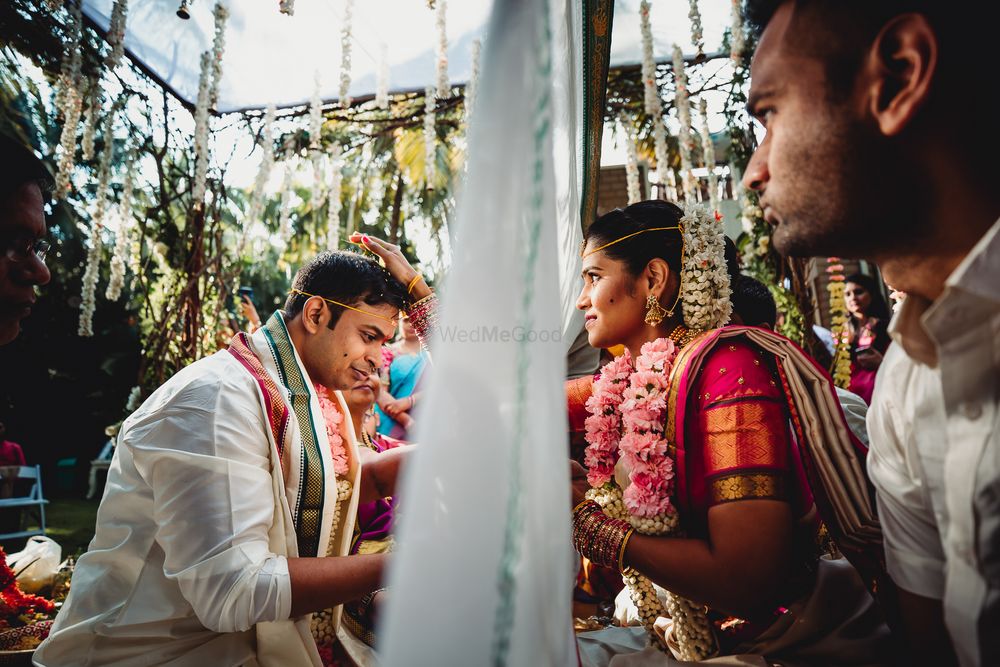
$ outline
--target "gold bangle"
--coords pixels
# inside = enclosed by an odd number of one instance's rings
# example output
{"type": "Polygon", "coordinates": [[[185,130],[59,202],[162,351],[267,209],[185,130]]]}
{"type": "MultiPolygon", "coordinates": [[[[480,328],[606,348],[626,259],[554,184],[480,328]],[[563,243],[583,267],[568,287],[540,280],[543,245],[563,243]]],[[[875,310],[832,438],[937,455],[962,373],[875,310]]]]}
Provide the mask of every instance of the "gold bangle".
{"type": "Polygon", "coordinates": [[[585,499],[579,503],[573,508],[572,512],[574,515],[577,511],[579,509],[588,503],[595,502],[590,499],[585,499]]]}
{"type": "Polygon", "coordinates": [[[618,571],[623,574],[625,573],[624,558],[627,543],[634,532],[634,528],[629,528],[624,537],[621,543],[618,556],[618,571]]]}
{"type": "Polygon", "coordinates": [[[417,282],[422,279],[422,274],[417,273],[409,283],[407,286],[407,294],[410,295],[417,282]]]}

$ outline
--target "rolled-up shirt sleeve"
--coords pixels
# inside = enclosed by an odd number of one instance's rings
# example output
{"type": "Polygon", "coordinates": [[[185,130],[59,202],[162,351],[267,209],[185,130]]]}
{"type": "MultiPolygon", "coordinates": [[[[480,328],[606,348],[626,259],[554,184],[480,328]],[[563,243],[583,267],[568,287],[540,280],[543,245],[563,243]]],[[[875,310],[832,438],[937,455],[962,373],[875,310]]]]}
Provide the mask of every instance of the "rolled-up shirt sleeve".
{"type": "Polygon", "coordinates": [[[276,509],[270,470],[270,447],[252,386],[213,379],[184,387],[169,403],[132,428],[124,444],[131,449],[138,472],[153,491],[156,541],[164,553],[164,576],[175,581],[203,626],[217,632],[243,632],[259,622],[288,619],[291,608],[291,592],[287,559],[270,551],[267,537],[276,509]]]}
{"type": "Polygon", "coordinates": [[[911,468],[916,463],[908,459],[906,449],[896,429],[903,425],[894,423],[893,404],[884,398],[878,404],[874,402],[867,416],[870,445],[867,460],[869,476],[876,490],[877,509],[883,533],[887,570],[895,584],[906,591],[929,598],[940,599],[944,596],[945,578],[945,556],[932,505],[925,489],[911,468]]]}

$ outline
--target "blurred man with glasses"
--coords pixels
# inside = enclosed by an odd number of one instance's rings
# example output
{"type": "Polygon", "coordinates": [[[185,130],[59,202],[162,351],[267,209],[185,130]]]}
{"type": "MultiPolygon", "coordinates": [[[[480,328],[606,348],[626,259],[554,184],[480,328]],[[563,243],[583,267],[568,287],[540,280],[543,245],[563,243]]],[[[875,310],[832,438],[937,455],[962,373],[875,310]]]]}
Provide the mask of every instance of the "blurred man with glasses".
{"type": "Polygon", "coordinates": [[[47,284],[51,276],[43,260],[50,245],[43,239],[46,233],[44,210],[43,187],[47,187],[51,177],[42,163],[30,150],[17,140],[5,135],[0,135],[0,345],[8,344],[19,335],[21,321],[29,316],[36,299],[35,287],[47,284]]]}

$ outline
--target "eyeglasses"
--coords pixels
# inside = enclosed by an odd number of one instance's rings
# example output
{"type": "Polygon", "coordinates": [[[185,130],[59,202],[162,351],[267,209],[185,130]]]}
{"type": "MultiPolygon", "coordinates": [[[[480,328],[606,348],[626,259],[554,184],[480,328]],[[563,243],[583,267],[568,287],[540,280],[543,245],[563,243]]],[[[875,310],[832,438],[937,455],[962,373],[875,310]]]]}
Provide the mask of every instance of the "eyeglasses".
{"type": "Polygon", "coordinates": [[[50,243],[41,239],[36,240],[18,241],[10,242],[4,250],[4,257],[13,262],[17,263],[25,261],[33,255],[44,263],[47,254],[51,247],[50,243]]]}

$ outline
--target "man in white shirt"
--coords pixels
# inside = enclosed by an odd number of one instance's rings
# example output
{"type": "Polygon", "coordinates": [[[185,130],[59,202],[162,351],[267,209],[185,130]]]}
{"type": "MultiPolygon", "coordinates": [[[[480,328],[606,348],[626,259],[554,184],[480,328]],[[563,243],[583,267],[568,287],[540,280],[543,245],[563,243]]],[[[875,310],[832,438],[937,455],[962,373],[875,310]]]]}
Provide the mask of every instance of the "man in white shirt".
{"type": "Polygon", "coordinates": [[[991,57],[994,40],[990,23],[976,16],[982,5],[934,0],[748,0],[746,13],[762,34],[754,57],[748,109],[768,130],[745,171],[744,185],[758,191],[765,218],[774,225],[773,244],[778,251],[790,255],[859,257],[878,262],[888,282],[908,295],[891,328],[895,344],[880,369],[869,415],[869,473],[876,488],[888,571],[897,587],[909,664],[1000,665],[1000,445],[997,424],[1000,395],[1000,192],[995,154],[1000,148],[993,115],[998,103],[997,87],[976,85],[976,64],[991,57]],[[957,102],[974,93],[975,104],[957,102]]]}
{"type": "MultiPolygon", "coordinates": [[[[286,305],[253,335],[239,334],[228,348],[186,367],[157,390],[123,424],[98,515],[96,535],[77,565],[69,596],[47,639],[35,654],[36,665],[320,665],[310,628],[310,614],[369,594],[380,583],[386,555],[348,556],[357,503],[392,495],[401,456],[379,456],[361,466],[345,404],[336,392],[341,411],[340,423],[327,424],[317,398],[317,384],[331,389],[351,386],[381,363],[381,345],[392,336],[407,292],[400,282],[417,276],[397,252],[386,262],[392,278],[376,262],[353,253],[323,253],[298,272],[286,305]],[[348,473],[335,472],[334,454],[347,451],[348,473]]],[[[414,296],[433,298],[421,282],[414,296]]]]}

